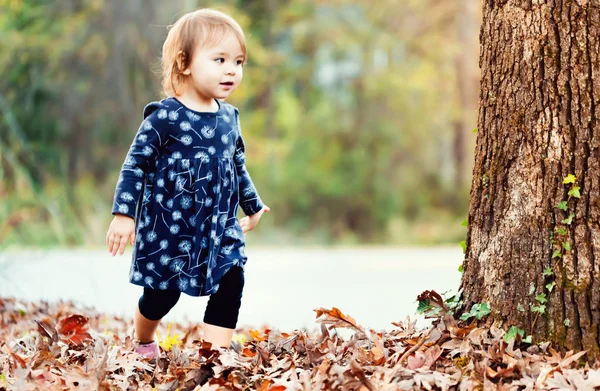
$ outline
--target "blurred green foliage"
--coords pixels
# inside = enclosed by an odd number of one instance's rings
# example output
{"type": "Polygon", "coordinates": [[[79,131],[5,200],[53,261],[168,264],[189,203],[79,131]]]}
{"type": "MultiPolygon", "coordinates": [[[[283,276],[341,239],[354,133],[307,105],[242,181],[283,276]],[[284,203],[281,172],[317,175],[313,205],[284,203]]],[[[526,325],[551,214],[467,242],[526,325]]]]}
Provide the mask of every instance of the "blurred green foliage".
{"type": "MultiPolygon", "coordinates": [[[[203,6],[213,6],[233,14],[248,35],[249,62],[242,85],[230,101],[240,108],[248,152],[248,166],[262,197],[272,209],[254,239],[270,243],[371,243],[416,244],[455,241],[463,235],[460,224],[466,215],[476,99],[460,100],[459,95],[476,85],[477,48],[456,33],[465,29],[461,3],[441,4],[434,2],[381,0],[374,6],[365,1],[328,1],[288,0],[241,1],[73,0],[50,2],[35,0],[0,0],[0,199],[0,246],[103,245],[117,173],[141,119],[141,111],[146,102],[162,98],[157,70],[166,27],[184,12],[203,6]],[[464,58],[471,68],[464,71],[456,61],[464,58]]],[[[468,31],[477,36],[477,22],[468,31]]]]}

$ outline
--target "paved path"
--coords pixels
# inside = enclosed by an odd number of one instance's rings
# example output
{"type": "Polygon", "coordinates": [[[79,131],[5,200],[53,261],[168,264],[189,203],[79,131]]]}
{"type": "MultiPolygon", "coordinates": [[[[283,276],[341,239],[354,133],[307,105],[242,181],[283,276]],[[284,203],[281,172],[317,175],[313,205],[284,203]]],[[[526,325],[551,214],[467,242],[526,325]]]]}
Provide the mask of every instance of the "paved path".
{"type": "MultiPolygon", "coordinates": [[[[392,329],[391,321],[405,320],[407,314],[414,318],[416,308],[415,297],[424,290],[433,289],[440,293],[458,288],[460,277],[457,268],[462,259],[461,249],[457,246],[444,248],[253,248],[248,250],[249,261],[247,265],[246,284],[239,325],[259,326],[265,324],[285,330],[315,327],[313,309],[320,307],[330,308],[334,306],[355,318],[358,323],[376,329],[392,329]]],[[[127,282],[130,254],[113,258],[103,251],[75,250],[0,253],[0,296],[12,296],[29,300],[73,300],[80,304],[89,305],[107,313],[130,317],[142,289],[127,282]]],[[[190,297],[183,295],[179,303],[165,319],[176,321],[201,321],[207,299],[190,297]]]]}

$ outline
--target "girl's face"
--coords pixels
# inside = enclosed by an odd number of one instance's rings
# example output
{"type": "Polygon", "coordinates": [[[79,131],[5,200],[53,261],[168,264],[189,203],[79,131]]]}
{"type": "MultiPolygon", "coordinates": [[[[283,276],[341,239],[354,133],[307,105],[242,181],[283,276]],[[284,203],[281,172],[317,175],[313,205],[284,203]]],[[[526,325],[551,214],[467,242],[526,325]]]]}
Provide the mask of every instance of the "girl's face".
{"type": "Polygon", "coordinates": [[[189,83],[187,87],[191,89],[203,103],[211,103],[213,99],[225,99],[241,84],[244,59],[244,55],[240,43],[233,33],[226,36],[222,41],[211,47],[200,47],[195,50],[190,66],[183,73],[189,76],[189,83]]]}

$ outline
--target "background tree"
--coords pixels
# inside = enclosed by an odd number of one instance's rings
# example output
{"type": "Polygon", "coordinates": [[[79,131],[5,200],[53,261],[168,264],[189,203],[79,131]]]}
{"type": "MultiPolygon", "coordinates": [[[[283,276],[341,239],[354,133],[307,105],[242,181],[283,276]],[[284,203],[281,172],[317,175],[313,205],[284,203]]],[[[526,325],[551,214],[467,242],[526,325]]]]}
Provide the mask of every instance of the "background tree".
{"type": "Polygon", "coordinates": [[[600,315],[600,152],[598,148],[600,141],[600,8],[597,2],[552,0],[540,2],[513,0],[504,1],[486,0],[483,6],[480,65],[482,74],[474,174],[472,184],[467,248],[462,285],[466,307],[481,302],[490,302],[491,318],[507,326],[516,325],[540,340],[548,340],[567,349],[587,349],[592,356],[598,354],[600,315]]]}

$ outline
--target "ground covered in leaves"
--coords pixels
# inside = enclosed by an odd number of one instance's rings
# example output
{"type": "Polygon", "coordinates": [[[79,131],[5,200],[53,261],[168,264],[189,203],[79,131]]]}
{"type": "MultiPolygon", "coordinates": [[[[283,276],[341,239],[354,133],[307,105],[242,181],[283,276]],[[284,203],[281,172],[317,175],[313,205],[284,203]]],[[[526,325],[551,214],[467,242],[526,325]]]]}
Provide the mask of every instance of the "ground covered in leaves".
{"type": "Polygon", "coordinates": [[[534,345],[525,344],[517,337],[508,341],[503,330],[495,328],[480,328],[445,315],[427,329],[417,329],[414,322],[409,320],[392,324],[389,331],[377,332],[363,328],[352,318],[335,309],[316,309],[317,322],[321,324],[319,332],[293,331],[285,332],[273,329],[238,330],[235,349],[213,350],[201,340],[201,324],[174,324],[161,326],[159,337],[162,350],[161,358],[154,364],[146,362],[133,352],[131,339],[126,335],[131,321],[100,314],[91,309],[75,307],[68,303],[30,303],[0,297],[0,390],[198,390],[258,390],[265,391],[304,390],[509,390],[592,390],[600,386],[600,371],[597,366],[582,365],[585,352],[560,354],[546,344],[534,345]],[[351,330],[343,339],[336,331],[342,328],[351,330]]]}

